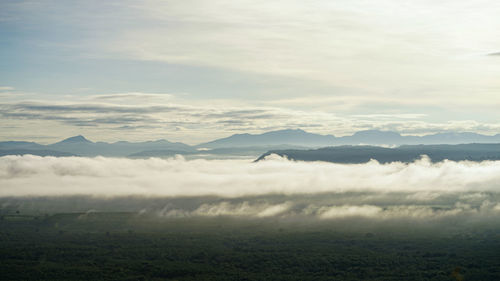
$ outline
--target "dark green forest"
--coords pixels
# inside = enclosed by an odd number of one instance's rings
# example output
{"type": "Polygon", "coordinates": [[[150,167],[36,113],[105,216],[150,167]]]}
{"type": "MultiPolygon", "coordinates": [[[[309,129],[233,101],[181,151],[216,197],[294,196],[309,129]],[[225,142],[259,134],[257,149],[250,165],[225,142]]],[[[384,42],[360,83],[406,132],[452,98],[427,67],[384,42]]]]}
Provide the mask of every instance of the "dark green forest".
{"type": "Polygon", "coordinates": [[[316,149],[301,150],[299,149],[271,150],[260,156],[256,161],[262,160],[271,154],[275,154],[292,160],[309,161],[320,161],[351,164],[365,163],[373,159],[381,163],[401,162],[410,163],[420,159],[424,154],[433,162],[438,162],[446,160],[455,161],[471,161],[500,160],[500,144],[493,143],[489,144],[471,143],[472,144],[442,145],[403,145],[398,147],[390,148],[374,146],[366,146],[362,145],[352,146],[348,145],[344,146],[327,147],[316,149]]]}
{"type": "Polygon", "coordinates": [[[5,280],[500,280],[500,232],[496,228],[438,233],[430,231],[419,232],[412,229],[374,229],[361,231],[337,227],[333,224],[304,224],[280,222],[272,219],[200,218],[164,219],[141,217],[135,213],[121,212],[102,213],[75,213],[43,215],[24,215],[20,213],[3,214],[0,219],[0,279],[5,280]]]}

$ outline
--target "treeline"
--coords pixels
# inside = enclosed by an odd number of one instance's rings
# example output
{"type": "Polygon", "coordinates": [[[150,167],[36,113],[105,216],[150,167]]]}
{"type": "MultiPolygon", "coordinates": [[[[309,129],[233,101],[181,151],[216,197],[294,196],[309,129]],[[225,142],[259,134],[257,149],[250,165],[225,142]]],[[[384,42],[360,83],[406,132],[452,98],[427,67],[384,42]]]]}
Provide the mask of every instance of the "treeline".
{"type": "Polygon", "coordinates": [[[347,146],[327,147],[318,149],[300,150],[295,149],[283,150],[271,150],[259,157],[256,161],[262,160],[271,154],[275,154],[292,160],[309,161],[324,161],[328,162],[352,164],[365,163],[373,159],[381,163],[400,162],[404,162],[408,163],[418,160],[424,155],[429,157],[432,162],[439,162],[445,160],[460,161],[467,160],[471,161],[500,160],[500,144],[461,144],[459,145],[406,145],[393,148],[389,148],[373,146],[347,146]]]}

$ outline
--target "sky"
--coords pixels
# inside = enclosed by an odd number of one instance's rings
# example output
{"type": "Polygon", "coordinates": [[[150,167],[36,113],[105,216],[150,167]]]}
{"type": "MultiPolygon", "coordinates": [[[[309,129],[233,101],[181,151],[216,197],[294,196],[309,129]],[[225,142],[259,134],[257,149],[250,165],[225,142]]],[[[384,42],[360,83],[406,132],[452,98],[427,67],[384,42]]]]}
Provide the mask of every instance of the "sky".
{"type": "Polygon", "coordinates": [[[393,130],[406,134],[423,134],[447,131],[469,131],[490,134],[500,133],[500,35],[500,2],[492,0],[465,1],[395,0],[340,0],[334,1],[260,0],[106,1],[17,1],[1,0],[0,5],[0,140],[26,140],[48,143],[81,133],[93,141],[142,140],[166,139],[194,144],[237,133],[255,133],[288,128],[300,128],[310,132],[340,136],[367,129],[393,130]]]}

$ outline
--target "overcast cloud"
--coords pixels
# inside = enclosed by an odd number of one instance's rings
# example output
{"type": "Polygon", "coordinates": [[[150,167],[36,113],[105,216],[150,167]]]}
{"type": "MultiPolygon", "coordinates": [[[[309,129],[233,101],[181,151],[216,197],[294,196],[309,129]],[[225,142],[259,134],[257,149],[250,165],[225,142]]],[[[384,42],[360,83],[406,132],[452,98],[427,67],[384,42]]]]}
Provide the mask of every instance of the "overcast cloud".
{"type": "Polygon", "coordinates": [[[494,0],[465,1],[428,1],[366,0],[314,1],[281,0],[259,1],[240,0],[136,1],[1,1],[0,6],[0,35],[2,39],[0,75],[0,140],[56,140],[66,136],[85,134],[91,139],[107,141],[123,138],[132,141],[165,138],[175,141],[200,142],[241,132],[259,133],[273,129],[300,128],[318,133],[344,135],[363,129],[389,129],[409,133],[428,133],[450,130],[498,134],[500,75],[499,50],[500,4],[494,0]]]}

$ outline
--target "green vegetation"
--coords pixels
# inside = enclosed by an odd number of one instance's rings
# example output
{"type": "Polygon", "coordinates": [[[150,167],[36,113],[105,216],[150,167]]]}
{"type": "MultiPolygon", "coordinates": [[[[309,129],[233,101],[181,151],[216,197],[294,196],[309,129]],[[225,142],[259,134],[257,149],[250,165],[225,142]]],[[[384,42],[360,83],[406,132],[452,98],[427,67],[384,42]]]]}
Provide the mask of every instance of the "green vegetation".
{"type": "Polygon", "coordinates": [[[216,218],[163,219],[141,216],[134,213],[74,213],[39,216],[17,214],[3,215],[0,219],[0,279],[5,280],[500,280],[500,232],[491,229],[474,232],[452,233],[448,235],[416,234],[411,231],[400,231],[396,232],[376,230],[369,232],[341,231],[328,225],[307,227],[267,220],[216,218]]]}

